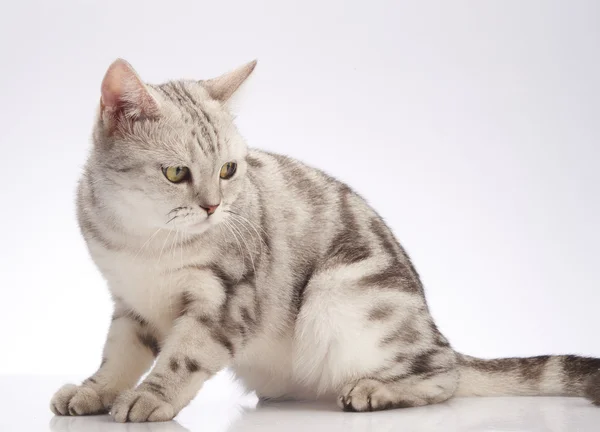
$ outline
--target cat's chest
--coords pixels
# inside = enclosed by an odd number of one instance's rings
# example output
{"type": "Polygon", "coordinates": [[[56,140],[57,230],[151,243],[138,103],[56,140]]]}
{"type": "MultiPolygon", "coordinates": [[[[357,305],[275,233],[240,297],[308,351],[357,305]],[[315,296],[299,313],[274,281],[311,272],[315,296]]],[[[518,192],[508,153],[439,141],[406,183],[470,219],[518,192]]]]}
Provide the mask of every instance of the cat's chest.
{"type": "Polygon", "coordinates": [[[109,289],[113,295],[146,319],[161,327],[170,325],[179,312],[181,295],[183,290],[183,281],[187,273],[186,268],[193,263],[197,265],[208,259],[198,254],[191,256],[183,251],[170,251],[156,254],[136,255],[125,252],[90,248],[95,262],[107,281],[109,289]]]}

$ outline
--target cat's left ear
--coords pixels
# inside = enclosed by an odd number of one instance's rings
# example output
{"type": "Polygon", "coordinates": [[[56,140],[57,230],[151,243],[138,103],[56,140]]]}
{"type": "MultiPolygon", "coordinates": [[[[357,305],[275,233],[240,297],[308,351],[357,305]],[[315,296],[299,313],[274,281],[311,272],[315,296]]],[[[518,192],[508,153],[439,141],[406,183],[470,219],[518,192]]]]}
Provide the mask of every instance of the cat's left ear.
{"type": "Polygon", "coordinates": [[[256,66],[257,63],[256,59],[234,70],[215,78],[203,81],[200,81],[209,94],[212,98],[223,103],[228,102],[231,97],[240,87],[250,75],[256,66]]]}

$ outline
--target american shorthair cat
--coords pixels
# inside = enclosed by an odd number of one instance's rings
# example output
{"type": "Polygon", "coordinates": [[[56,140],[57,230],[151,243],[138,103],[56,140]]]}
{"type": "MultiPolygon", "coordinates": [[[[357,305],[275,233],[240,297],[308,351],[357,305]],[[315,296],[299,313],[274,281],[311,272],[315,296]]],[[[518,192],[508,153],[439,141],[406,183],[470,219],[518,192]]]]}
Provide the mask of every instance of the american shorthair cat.
{"type": "Polygon", "coordinates": [[[600,406],[600,359],[571,356],[553,356],[484,360],[457,353],[436,326],[430,314],[418,274],[408,256],[379,215],[345,184],[292,158],[248,148],[235,126],[227,103],[257,64],[252,62],[219,77],[202,81],[174,81],[159,85],[145,84],[124,59],[111,64],[102,82],[99,112],[93,134],[93,145],[78,190],[78,220],[92,258],[106,280],[115,305],[100,368],[80,385],[65,385],[52,397],[51,408],[56,415],[84,415],[110,412],[117,422],[169,421],[192,400],[205,381],[228,366],[245,385],[264,399],[335,399],[343,411],[367,411],[413,407],[443,402],[454,396],[519,395],[552,395],[585,396],[600,406]],[[152,367],[144,381],[137,382],[152,367]]]}

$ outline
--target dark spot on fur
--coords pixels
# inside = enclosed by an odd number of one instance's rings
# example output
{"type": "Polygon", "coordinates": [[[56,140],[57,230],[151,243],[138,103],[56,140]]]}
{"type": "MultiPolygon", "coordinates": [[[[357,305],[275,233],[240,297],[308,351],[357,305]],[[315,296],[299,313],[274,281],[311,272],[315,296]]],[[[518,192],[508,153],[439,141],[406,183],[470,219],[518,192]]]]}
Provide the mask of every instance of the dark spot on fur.
{"type": "Polygon", "coordinates": [[[588,384],[600,372],[600,358],[583,357],[572,355],[565,356],[562,356],[562,362],[564,374],[564,380],[565,388],[570,395],[579,395],[581,392],[585,391],[588,384]]]}
{"type": "Polygon", "coordinates": [[[371,231],[377,236],[385,252],[396,260],[393,261],[398,262],[398,251],[394,244],[393,238],[391,233],[385,224],[381,219],[377,218],[372,218],[370,224],[371,231]]]}
{"type": "Polygon", "coordinates": [[[600,406],[600,370],[598,370],[592,377],[588,379],[584,392],[586,397],[596,406],[600,406]]]}
{"type": "Polygon", "coordinates": [[[430,350],[422,353],[416,356],[412,361],[410,373],[413,375],[420,375],[431,372],[434,367],[433,363],[435,354],[436,356],[439,352],[436,350],[430,350]]]}
{"type": "Polygon", "coordinates": [[[528,380],[536,382],[540,382],[542,376],[547,364],[551,357],[551,356],[546,355],[544,356],[540,356],[527,359],[521,359],[520,371],[521,375],[524,380],[528,380]]]}
{"type": "Polygon", "coordinates": [[[189,310],[191,305],[196,301],[192,293],[186,291],[181,294],[180,303],[180,316],[187,314],[189,310]]]}
{"type": "Polygon", "coordinates": [[[195,318],[198,323],[208,327],[212,327],[215,324],[213,319],[207,316],[203,315],[195,317],[195,318]]]}
{"type": "Polygon", "coordinates": [[[236,282],[230,275],[219,266],[213,263],[209,268],[213,274],[220,282],[224,288],[226,295],[230,296],[233,292],[236,282]]]}
{"type": "Polygon", "coordinates": [[[296,269],[292,289],[293,293],[291,307],[293,316],[297,317],[304,303],[304,297],[305,291],[314,273],[316,266],[313,262],[307,262],[301,267],[296,269]]]}
{"type": "Polygon", "coordinates": [[[446,337],[441,333],[433,321],[430,321],[430,329],[434,336],[434,340],[435,344],[439,347],[450,347],[450,344],[446,337]]]}
{"type": "Polygon", "coordinates": [[[378,273],[365,276],[358,281],[359,285],[365,287],[372,287],[401,290],[404,286],[410,285],[403,275],[398,267],[389,267],[378,273]]]}
{"type": "Polygon", "coordinates": [[[126,316],[136,322],[142,327],[144,327],[148,326],[148,322],[137,312],[132,309],[128,309],[126,312],[126,316]]]}
{"type": "Polygon", "coordinates": [[[148,348],[152,353],[154,357],[157,357],[160,351],[160,346],[157,339],[149,333],[145,332],[141,332],[137,334],[139,340],[141,344],[148,348]]]}
{"type": "Polygon", "coordinates": [[[185,357],[184,361],[185,363],[186,368],[188,372],[193,373],[199,371],[200,367],[199,363],[195,360],[188,357],[185,357]]]}
{"type": "Polygon", "coordinates": [[[143,385],[145,385],[151,392],[161,396],[164,400],[166,396],[164,392],[165,388],[161,385],[153,382],[144,382],[143,385]]]}
{"type": "Polygon", "coordinates": [[[371,252],[367,246],[361,244],[357,244],[356,239],[356,234],[351,234],[347,231],[344,231],[336,236],[333,240],[331,247],[327,254],[332,261],[348,265],[367,259],[371,256],[371,252]]]}
{"type": "Polygon", "coordinates": [[[213,328],[211,334],[213,339],[224,347],[229,353],[233,358],[234,355],[234,347],[231,341],[230,340],[221,329],[219,329],[213,328]]]}
{"type": "Polygon", "coordinates": [[[371,251],[360,235],[360,229],[349,201],[349,197],[353,194],[348,187],[340,187],[339,206],[339,213],[341,221],[342,229],[333,239],[327,253],[328,259],[332,264],[352,264],[371,257],[371,251]]]}
{"type": "Polygon", "coordinates": [[[258,158],[248,155],[246,159],[249,166],[250,166],[254,168],[261,168],[264,166],[263,162],[258,159],[258,158]]]}
{"type": "Polygon", "coordinates": [[[173,358],[171,358],[169,364],[169,368],[170,366],[171,371],[176,372],[177,372],[179,368],[179,364],[177,360],[173,358]]]}
{"type": "Polygon", "coordinates": [[[406,346],[413,345],[419,340],[420,334],[409,321],[401,325],[383,338],[381,341],[380,345],[383,346],[394,344],[406,346]]]}
{"type": "Polygon", "coordinates": [[[247,307],[242,307],[240,310],[240,314],[245,325],[249,328],[253,326],[254,324],[254,320],[251,316],[249,311],[247,307]]]}
{"type": "Polygon", "coordinates": [[[489,360],[485,359],[470,358],[461,361],[463,364],[474,369],[487,373],[518,373],[524,381],[529,381],[535,383],[539,383],[549,360],[552,356],[538,356],[526,358],[515,358],[493,359],[489,360]]]}

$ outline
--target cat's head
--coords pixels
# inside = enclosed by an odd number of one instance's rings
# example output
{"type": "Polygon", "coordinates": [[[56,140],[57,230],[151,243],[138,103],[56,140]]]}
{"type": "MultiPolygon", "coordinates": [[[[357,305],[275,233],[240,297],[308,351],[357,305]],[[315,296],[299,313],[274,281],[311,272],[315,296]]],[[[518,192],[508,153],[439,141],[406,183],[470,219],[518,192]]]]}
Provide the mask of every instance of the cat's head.
{"type": "Polygon", "coordinates": [[[247,167],[246,159],[247,147],[233,123],[233,118],[227,107],[227,102],[254,69],[256,62],[252,62],[217,78],[203,81],[174,81],[159,85],[145,84],[126,61],[119,59],[110,66],[102,82],[99,114],[94,133],[94,147],[88,166],[90,180],[101,206],[123,225],[143,230],[163,228],[199,233],[219,223],[228,209],[241,192],[247,167]]]}

